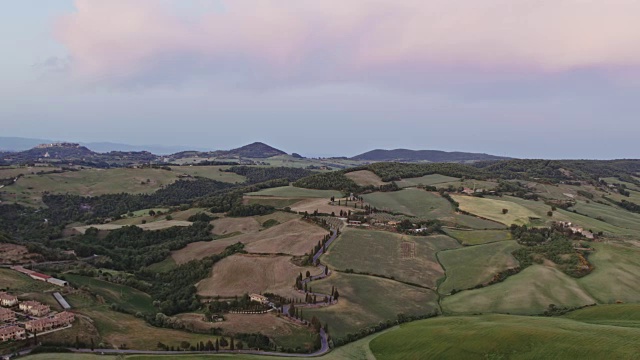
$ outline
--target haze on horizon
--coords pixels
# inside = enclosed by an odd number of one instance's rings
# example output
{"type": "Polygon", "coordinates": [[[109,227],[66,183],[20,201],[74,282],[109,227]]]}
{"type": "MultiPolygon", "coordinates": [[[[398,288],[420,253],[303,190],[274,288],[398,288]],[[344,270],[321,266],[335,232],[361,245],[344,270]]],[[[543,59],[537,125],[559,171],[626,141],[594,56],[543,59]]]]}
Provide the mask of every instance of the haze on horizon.
{"type": "Polygon", "coordinates": [[[0,135],[91,142],[177,145],[196,148],[229,149],[258,140],[286,151],[308,155],[353,155],[380,147],[479,152],[525,158],[637,158],[636,138],[640,130],[640,46],[639,2],[624,0],[589,2],[575,0],[511,1],[503,0],[367,1],[253,0],[60,0],[54,1],[22,0],[5,3],[0,14],[0,47],[4,50],[0,70],[0,135]]]}

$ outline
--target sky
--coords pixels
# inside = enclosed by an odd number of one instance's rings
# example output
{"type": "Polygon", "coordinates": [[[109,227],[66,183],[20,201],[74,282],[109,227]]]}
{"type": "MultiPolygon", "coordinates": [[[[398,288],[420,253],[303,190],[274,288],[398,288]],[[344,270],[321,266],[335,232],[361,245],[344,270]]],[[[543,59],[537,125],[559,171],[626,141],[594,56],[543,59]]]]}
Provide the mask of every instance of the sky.
{"type": "Polygon", "coordinates": [[[0,135],[86,142],[177,145],[211,149],[229,149],[256,141],[308,156],[352,156],[378,147],[480,152],[523,158],[638,158],[637,138],[640,131],[640,21],[640,0],[402,0],[207,0],[17,0],[4,3],[0,18],[0,135]]]}

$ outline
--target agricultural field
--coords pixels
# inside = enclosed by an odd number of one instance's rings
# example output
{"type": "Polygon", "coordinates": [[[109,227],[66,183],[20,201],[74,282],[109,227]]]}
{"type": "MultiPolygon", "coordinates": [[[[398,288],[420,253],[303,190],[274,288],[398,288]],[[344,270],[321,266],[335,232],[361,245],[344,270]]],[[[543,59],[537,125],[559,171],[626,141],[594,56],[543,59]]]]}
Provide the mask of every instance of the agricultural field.
{"type": "Polygon", "coordinates": [[[618,302],[640,302],[640,247],[620,242],[610,242],[606,243],[593,243],[592,246],[597,250],[589,256],[589,260],[595,267],[592,273],[578,280],[579,284],[595,298],[599,303],[610,304],[618,302]]]}
{"type": "Polygon", "coordinates": [[[436,253],[442,250],[456,248],[460,246],[454,239],[441,235],[424,237],[403,235],[384,231],[373,231],[353,229],[345,229],[338,239],[333,243],[321,260],[332,268],[340,270],[352,269],[357,272],[361,272],[384,276],[434,289],[438,280],[445,274],[436,257],[436,253]]]}
{"type": "Polygon", "coordinates": [[[578,321],[592,324],[603,325],[618,326],[636,328],[640,329],[640,304],[614,304],[612,305],[601,305],[589,307],[571,312],[564,316],[566,318],[578,321]]]}
{"type": "Polygon", "coordinates": [[[445,229],[445,233],[461,242],[461,244],[466,246],[473,245],[478,245],[502,241],[513,240],[510,231],[506,230],[467,230],[449,229],[445,229]]]}
{"type": "Polygon", "coordinates": [[[495,275],[505,270],[517,267],[519,265],[517,260],[512,256],[512,252],[516,250],[521,246],[515,241],[502,241],[481,245],[471,246],[458,249],[442,251],[438,254],[438,258],[446,271],[446,279],[438,288],[438,292],[442,294],[448,294],[454,290],[460,290],[469,289],[477,285],[485,284],[492,280],[495,275]]]}
{"type": "MultiPolygon", "coordinates": [[[[187,221],[171,220],[158,220],[160,221],[151,222],[143,224],[135,225],[141,229],[151,231],[164,229],[176,226],[186,227],[187,226],[191,226],[193,223],[187,221]]],[[[99,230],[103,230],[107,231],[116,230],[129,225],[120,225],[112,223],[106,224],[97,224],[74,227],[73,229],[82,234],[83,234],[90,228],[95,228],[99,230]]]]}
{"type": "Polygon", "coordinates": [[[314,292],[329,293],[334,285],[340,294],[339,303],[325,308],[303,309],[304,318],[318,317],[324,323],[329,323],[329,331],[334,338],[340,338],[350,333],[358,333],[362,328],[376,325],[381,321],[396,320],[398,314],[419,315],[431,313],[438,310],[437,295],[432,290],[406,285],[396,281],[363,275],[335,273],[328,278],[310,283],[314,292]]]}
{"type": "Polygon", "coordinates": [[[345,176],[352,180],[360,186],[370,186],[370,185],[378,187],[378,186],[387,184],[387,182],[382,181],[380,177],[371,171],[367,170],[362,170],[346,173],[345,176]]]}
{"type": "Polygon", "coordinates": [[[324,198],[329,199],[333,197],[339,198],[343,196],[341,192],[333,190],[324,190],[308,189],[291,186],[283,186],[285,187],[280,187],[265,189],[259,191],[245,194],[248,196],[270,196],[279,197],[302,198],[324,198]]]}
{"type": "Polygon", "coordinates": [[[579,202],[570,210],[575,210],[579,213],[623,229],[627,233],[631,235],[638,236],[640,235],[640,214],[632,213],[624,210],[613,205],[607,205],[596,203],[592,201],[589,203],[583,202],[579,202]]]}
{"type": "Polygon", "coordinates": [[[518,274],[509,277],[503,282],[479,289],[463,291],[454,295],[445,297],[441,302],[444,313],[449,314],[506,313],[510,314],[529,315],[542,314],[551,303],[561,307],[573,307],[593,304],[597,301],[578,284],[576,280],[554,268],[538,265],[532,265],[518,274]]]}
{"type": "Polygon", "coordinates": [[[445,224],[453,225],[454,227],[458,227],[470,229],[492,230],[499,229],[504,229],[507,227],[503,224],[498,222],[477,217],[460,213],[456,213],[451,220],[445,218],[439,220],[444,220],[445,224]]]}
{"type": "Polygon", "coordinates": [[[202,177],[229,183],[242,183],[246,181],[245,177],[236,173],[221,171],[227,169],[231,166],[171,166],[172,171],[181,174],[189,175],[195,177],[202,177]]]}
{"type": "Polygon", "coordinates": [[[18,295],[22,293],[41,292],[59,288],[57,286],[40,281],[36,281],[25,275],[9,269],[0,268],[0,289],[4,289],[12,292],[18,295]]]}
{"type": "Polygon", "coordinates": [[[72,194],[86,196],[95,196],[105,194],[126,192],[136,194],[154,192],[163,186],[169,185],[178,179],[177,174],[171,171],[147,168],[141,169],[125,168],[103,169],[89,169],[54,174],[32,175],[26,175],[18,180],[18,182],[1,190],[2,200],[15,199],[17,194],[18,202],[30,205],[42,206],[42,193],[46,191],[53,194],[72,194]]]}
{"type": "Polygon", "coordinates": [[[151,297],[147,294],[138,290],[122,285],[112,283],[94,278],[70,274],[65,274],[65,279],[73,285],[77,287],[86,287],[93,293],[100,296],[109,304],[116,304],[126,311],[136,313],[134,312],[151,313],[158,310],[153,306],[151,297]]]}
{"type": "Polygon", "coordinates": [[[197,284],[198,294],[202,296],[211,297],[219,296],[224,297],[231,297],[245,294],[270,292],[291,296],[296,293],[293,288],[293,282],[300,273],[304,274],[309,270],[313,275],[320,273],[316,267],[301,267],[292,263],[290,256],[263,256],[238,254],[223,259],[214,265],[210,277],[203,280],[197,284]]]}
{"type": "Polygon", "coordinates": [[[244,204],[259,204],[263,205],[272,206],[278,209],[283,209],[306,199],[302,198],[276,197],[274,196],[246,196],[242,199],[244,204]]]}
{"type": "Polygon", "coordinates": [[[36,260],[42,257],[40,254],[30,253],[25,246],[6,243],[0,243],[0,263],[5,264],[10,264],[17,263],[26,262],[30,260],[36,260]]]}
{"type": "Polygon", "coordinates": [[[214,227],[213,234],[218,235],[223,235],[235,233],[241,233],[245,234],[258,232],[262,227],[260,223],[253,217],[232,218],[228,218],[223,218],[217,219],[212,222],[212,224],[214,227]]]}
{"type": "Polygon", "coordinates": [[[452,195],[452,198],[459,203],[460,209],[469,213],[488,219],[502,223],[506,225],[516,224],[521,225],[528,224],[531,218],[537,218],[538,215],[526,208],[513,202],[493,199],[459,195],[452,195]],[[507,213],[503,215],[503,209],[508,209],[507,213]]]}
{"type": "Polygon", "coordinates": [[[244,234],[206,242],[196,242],[188,244],[185,248],[172,252],[172,256],[177,264],[182,264],[195,259],[199,259],[222,252],[228,246],[240,242],[245,244],[245,250],[249,252],[258,253],[267,253],[274,254],[281,253],[293,255],[303,255],[310,252],[313,248],[328,232],[324,229],[301,220],[291,220],[256,233],[244,234]]]}
{"type": "Polygon", "coordinates": [[[456,189],[460,188],[460,187],[478,190],[478,189],[491,190],[495,189],[498,185],[498,183],[490,181],[477,180],[473,179],[466,179],[462,181],[458,180],[449,182],[445,182],[436,184],[434,185],[439,189],[444,188],[448,188],[450,185],[456,189]]]}
{"type": "Polygon", "coordinates": [[[359,208],[344,206],[335,205],[331,205],[329,199],[305,199],[291,205],[291,210],[298,213],[303,212],[307,212],[311,214],[315,211],[322,213],[329,214],[334,213],[339,215],[340,211],[349,212],[362,212],[363,210],[359,208]]]}
{"type": "Polygon", "coordinates": [[[396,213],[400,213],[425,219],[437,219],[449,217],[453,216],[453,209],[450,203],[445,199],[437,194],[418,189],[409,188],[400,191],[390,192],[379,192],[363,195],[366,202],[372,206],[382,210],[390,211],[396,213]]]}
{"type": "Polygon", "coordinates": [[[396,182],[399,187],[403,188],[412,187],[416,187],[422,185],[427,186],[431,186],[444,183],[449,183],[459,181],[461,180],[458,178],[437,174],[432,174],[420,177],[412,178],[407,178],[396,182]]]}
{"type": "Polygon", "coordinates": [[[441,317],[401,325],[399,329],[390,331],[370,341],[371,352],[379,359],[421,359],[425,358],[448,359],[632,359],[638,359],[637,342],[629,340],[640,338],[640,329],[589,324],[565,318],[529,317],[501,315],[441,317]]]}

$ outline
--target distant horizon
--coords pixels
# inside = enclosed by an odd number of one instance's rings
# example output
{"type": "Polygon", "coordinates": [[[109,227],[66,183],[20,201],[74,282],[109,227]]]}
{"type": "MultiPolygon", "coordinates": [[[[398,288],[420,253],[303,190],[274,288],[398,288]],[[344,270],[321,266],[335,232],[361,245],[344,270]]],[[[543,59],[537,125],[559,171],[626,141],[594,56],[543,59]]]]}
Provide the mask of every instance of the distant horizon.
{"type": "MultiPolygon", "coordinates": [[[[128,143],[117,141],[86,141],[74,139],[53,139],[33,138],[17,136],[0,136],[0,152],[5,151],[16,151],[5,149],[2,143],[2,139],[11,138],[25,140],[44,141],[41,143],[53,143],[60,142],[77,143],[87,147],[96,152],[105,152],[91,149],[90,145],[114,145],[114,151],[149,151],[154,154],[164,156],[173,154],[184,151],[193,151],[206,152],[220,150],[229,150],[234,149],[257,142],[260,142],[285,152],[288,154],[297,153],[307,158],[323,158],[342,157],[351,158],[370,151],[377,150],[410,150],[415,151],[426,150],[450,152],[459,152],[483,154],[520,159],[570,160],[611,160],[638,159],[639,157],[585,158],[545,157],[520,157],[507,154],[499,154],[478,150],[446,150],[435,148],[417,148],[395,147],[382,148],[380,147],[369,148],[354,154],[342,154],[338,153],[330,154],[308,154],[298,150],[290,150],[286,148],[278,146],[262,140],[254,140],[235,145],[227,148],[208,148],[200,146],[190,147],[184,145],[172,144],[140,144],[128,143]],[[161,153],[145,149],[146,148],[169,148],[182,149],[173,152],[161,153]],[[140,148],[139,150],[123,150],[117,146],[124,147],[122,146],[140,148]]],[[[34,147],[40,144],[35,145],[18,151],[23,151],[34,147]]]]}

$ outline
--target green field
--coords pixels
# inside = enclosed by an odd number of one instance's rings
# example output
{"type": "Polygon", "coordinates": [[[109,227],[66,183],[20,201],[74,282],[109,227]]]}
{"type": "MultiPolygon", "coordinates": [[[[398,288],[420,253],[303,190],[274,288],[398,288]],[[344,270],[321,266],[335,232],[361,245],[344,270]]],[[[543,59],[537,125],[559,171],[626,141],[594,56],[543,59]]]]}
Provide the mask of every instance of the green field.
{"type": "Polygon", "coordinates": [[[379,192],[363,195],[365,201],[372,206],[382,210],[414,216],[424,219],[437,219],[451,217],[453,216],[453,209],[451,205],[447,200],[435,193],[413,188],[409,188],[400,191],[390,192],[379,192]]]}
{"type": "Polygon", "coordinates": [[[195,177],[202,177],[229,183],[241,183],[247,181],[244,176],[234,173],[221,171],[229,168],[231,166],[171,166],[171,169],[178,174],[186,174],[195,177]]]}
{"type": "Polygon", "coordinates": [[[609,243],[593,243],[592,246],[597,250],[589,256],[589,260],[595,267],[594,271],[589,275],[578,280],[579,284],[601,303],[615,303],[616,301],[629,302],[640,302],[640,247],[630,245],[621,243],[611,242],[609,243]]]}
{"type": "Polygon", "coordinates": [[[172,270],[176,268],[177,266],[176,262],[175,262],[171,256],[169,256],[164,260],[160,262],[158,262],[146,267],[147,270],[154,272],[167,272],[172,270]]]}
{"type": "Polygon", "coordinates": [[[464,245],[477,245],[495,242],[510,240],[512,239],[511,233],[506,230],[467,230],[445,229],[445,232],[450,236],[460,241],[464,245]]]}
{"type": "Polygon", "coordinates": [[[443,276],[443,271],[436,259],[436,253],[442,250],[460,247],[458,243],[452,238],[442,235],[424,237],[403,235],[384,231],[374,231],[351,229],[346,229],[332,245],[327,254],[323,256],[322,261],[331,267],[339,270],[352,269],[358,272],[365,272],[394,278],[398,280],[432,288],[435,288],[437,280],[443,276]]]}
{"type": "Polygon", "coordinates": [[[527,315],[540,314],[544,312],[551,303],[560,306],[572,307],[588,305],[597,302],[578,283],[576,279],[572,278],[556,269],[539,265],[534,265],[524,269],[521,273],[511,276],[504,281],[484,288],[464,291],[444,298],[441,303],[445,313],[450,314],[503,313],[527,315]]]}
{"type": "Polygon", "coordinates": [[[248,204],[259,204],[263,205],[272,206],[276,208],[281,209],[288,207],[305,199],[303,198],[289,198],[271,197],[249,196],[244,197],[244,202],[248,204]]]}
{"type": "Polygon", "coordinates": [[[593,324],[640,328],[640,304],[617,304],[613,305],[599,305],[578,310],[570,313],[563,317],[574,320],[593,324]]]}
{"type": "Polygon", "coordinates": [[[633,213],[617,207],[612,204],[611,206],[597,203],[592,201],[590,203],[582,202],[578,202],[572,209],[576,209],[578,213],[583,214],[595,219],[600,219],[605,222],[614,226],[624,229],[625,233],[636,236],[640,235],[640,214],[633,213]]]}
{"type": "Polygon", "coordinates": [[[55,194],[71,194],[87,196],[95,196],[104,194],[125,192],[134,194],[141,193],[151,193],[162,187],[170,184],[178,179],[178,174],[172,171],[146,168],[142,169],[124,168],[116,168],[112,169],[85,169],[78,171],[40,175],[26,175],[13,185],[5,187],[0,191],[2,200],[14,200],[17,194],[19,203],[42,206],[42,192],[46,191],[55,194]]]}
{"type": "Polygon", "coordinates": [[[510,201],[459,195],[452,195],[453,199],[460,204],[460,209],[475,215],[488,219],[502,223],[506,225],[516,224],[521,225],[530,223],[530,218],[535,218],[539,216],[527,208],[510,201]],[[507,213],[503,215],[503,209],[508,209],[507,213]]]}
{"type": "Polygon", "coordinates": [[[105,299],[108,304],[117,304],[126,311],[131,312],[153,313],[157,312],[152,302],[152,298],[147,294],[138,290],[125,286],[104,281],[93,278],[70,274],[66,274],[65,279],[75,286],[82,287],[88,287],[89,290],[105,299]]]}
{"type": "Polygon", "coordinates": [[[521,246],[515,241],[503,241],[488,244],[466,247],[459,249],[443,251],[438,254],[439,259],[446,272],[446,279],[438,288],[438,292],[442,294],[449,294],[453,289],[460,290],[468,289],[480,284],[485,284],[492,280],[493,277],[500,272],[518,266],[517,260],[510,254],[521,246]]]}
{"type": "Polygon", "coordinates": [[[431,290],[410,286],[394,281],[370,276],[338,273],[334,273],[329,278],[309,283],[314,292],[331,293],[331,286],[335,286],[340,294],[339,303],[330,307],[317,309],[303,309],[304,317],[308,319],[315,315],[324,323],[329,323],[329,331],[333,337],[340,338],[350,333],[359,332],[362,328],[377,325],[380,321],[395,320],[398,314],[415,315],[431,313],[437,309],[437,295],[431,290]]]}
{"type": "Polygon", "coordinates": [[[0,268],[0,289],[6,289],[12,292],[18,293],[25,292],[38,292],[52,289],[58,287],[41,281],[34,280],[25,275],[9,269],[0,268]]]}
{"type": "Polygon", "coordinates": [[[640,339],[640,329],[589,324],[563,318],[545,318],[499,315],[487,315],[485,316],[443,317],[419,321],[402,325],[400,329],[388,332],[372,340],[369,347],[378,359],[402,360],[413,359],[640,359],[637,339],[640,339]]]}
{"type": "Polygon", "coordinates": [[[324,190],[308,189],[291,186],[283,186],[285,187],[280,187],[265,189],[257,192],[247,193],[246,196],[271,196],[278,197],[301,198],[329,198],[334,197],[339,198],[343,196],[341,192],[333,190],[324,190]]]}
{"type": "Polygon", "coordinates": [[[460,179],[453,177],[437,174],[432,174],[424,176],[415,178],[407,178],[396,182],[398,186],[403,188],[410,187],[415,187],[420,185],[429,186],[444,183],[459,181],[460,179]]]}
{"type": "Polygon", "coordinates": [[[466,179],[463,181],[457,180],[455,181],[439,183],[435,185],[438,189],[445,188],[452,186],[456,189],[462,187],[472,189],[480,189],[491,190],[495,189],[498,185],[498,183],[489,181],[485,181],[472,179],[466,179]]]}

